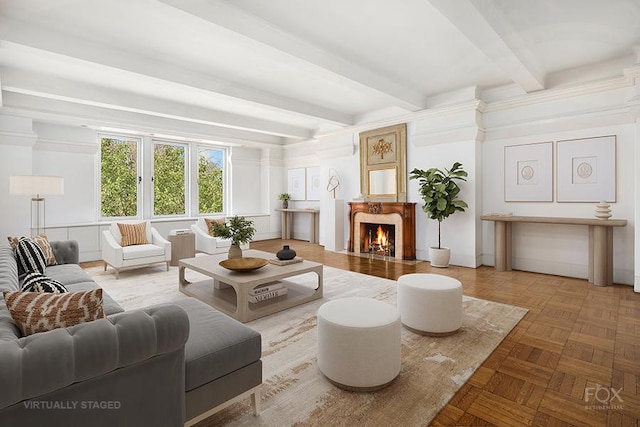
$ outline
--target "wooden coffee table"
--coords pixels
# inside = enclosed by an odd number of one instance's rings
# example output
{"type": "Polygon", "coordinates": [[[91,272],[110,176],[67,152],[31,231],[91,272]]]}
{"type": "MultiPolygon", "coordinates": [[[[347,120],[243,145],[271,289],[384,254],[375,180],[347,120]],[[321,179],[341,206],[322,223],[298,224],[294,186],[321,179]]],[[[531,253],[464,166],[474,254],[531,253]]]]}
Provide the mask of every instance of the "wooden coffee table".
{"type": "MultiPolygon", "coordinates": [[[[179,290],[206,303],[228,315],[244,323],[323,297],[323,265],[318,263],[304,260],[302,262],[283,266],[269,264],[257,270],[246,272],[234,272],[219,266],[220,261],[227,259],[227,254],[220,254],[183,259],[179,261],[179,290]],[[287,286],[288,294],[273,299],[256,303],[248,303],[249,291],[258,286],[273,282],[282,282],[287,286]],[[187,268],[213,278],[213,283],[208,280],[191,283],[185,279],[185,272],[187,268]],[[302,275],[308,273],[315,273],[318,281],[313,280],[308,283],[295,283],[284,279],[302,275]]],[[[256,250],[243,250],[243,256],[270,259],[275,258],[274,254],[256,250]]]]}

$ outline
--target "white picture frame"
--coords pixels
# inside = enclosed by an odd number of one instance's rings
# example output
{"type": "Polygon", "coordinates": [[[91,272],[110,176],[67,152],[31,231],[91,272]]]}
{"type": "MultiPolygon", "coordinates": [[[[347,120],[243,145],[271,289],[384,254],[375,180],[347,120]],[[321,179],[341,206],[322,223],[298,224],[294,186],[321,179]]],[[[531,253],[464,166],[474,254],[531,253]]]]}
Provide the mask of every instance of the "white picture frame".
{"type": "Polygon", "coordinates": [[[298,201],[307,199],[306,198],[305,168],[296,168],[288,170],[287,191],[291,196],[291,200],[298,201]]]}
{"type": "Polygon", "coordinates": [[[556,149],[557,153],[557,202],[616,202],[616,135],[609,135],[597,137],[558,141],[556,149]]]}
{"type": "Polygon", "coordinates": [[[508,146],[504,146],[504,202],[553,202],[553,142],[536,143],[508,146]]]}
{"type": "Polygon", "coordinates": [[[306,200],[320,200],[321,194],[321,185],[322,187],[320,172],[320,167],[307,167],[306,170],[306,200]]]}

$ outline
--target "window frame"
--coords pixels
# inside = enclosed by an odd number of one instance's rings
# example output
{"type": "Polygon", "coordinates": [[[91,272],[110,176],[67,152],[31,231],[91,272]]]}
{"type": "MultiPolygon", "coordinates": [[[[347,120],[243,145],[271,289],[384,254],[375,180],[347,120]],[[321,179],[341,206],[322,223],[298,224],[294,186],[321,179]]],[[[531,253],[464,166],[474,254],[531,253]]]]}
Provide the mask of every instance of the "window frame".
{"type": "Polygon", "coordinates": [[[163,139],[151,139],[149,152],[150,160],[150,175],[149,180],[151,184],[149,191],[149,208],[150,218],[178,218],[189,217],[191,212],[190,205],[190,159],[191,155],[190,152],[191,144],[187,142],[180,142],[163,139]],[[166,145],[182,147],[184,151],[184,214],[155,214],[155,145],[166,145]]]}

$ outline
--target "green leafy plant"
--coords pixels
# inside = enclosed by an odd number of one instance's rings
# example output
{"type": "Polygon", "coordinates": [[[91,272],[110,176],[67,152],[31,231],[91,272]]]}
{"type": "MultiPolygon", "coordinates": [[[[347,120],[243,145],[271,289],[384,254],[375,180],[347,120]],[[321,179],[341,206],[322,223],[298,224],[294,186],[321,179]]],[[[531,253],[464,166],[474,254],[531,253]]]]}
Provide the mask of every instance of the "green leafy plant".
{"type": "Polygon", "coordinates": [[[455,162],[451,168],[442,170],[437,168],[431,168],[427,170],[415,169],[410,172],[410,179],[419,179],[419,190],[424,202],[423,210],[430,219],[438,220],[438,249],[441,249],[441,222],[452,214],[458,211],[463,211],[468,207],[467,203],[457,198],[461,188],[456,181],[466,181],[467,172],[463,170],[461,163],[455,162]]]}
{"type": "Polygon", "coordinates": [[[211,222],[211,227],[216,235],[222,238],[231,239],[233,244],[237,245],[250,242],[256,231],[253,225],[253,221],[248,220],[243,217],[234,216],[234,217],[224,223],[219,223],[215,221],[211,222]]]}
{"type": "Polygon", "coordinates": [[[292,196],[290,194],[286,193],[283,193],[278,196],[279,201],[280,200],[283,201],[287,201],[291,200],[292,196]]]}

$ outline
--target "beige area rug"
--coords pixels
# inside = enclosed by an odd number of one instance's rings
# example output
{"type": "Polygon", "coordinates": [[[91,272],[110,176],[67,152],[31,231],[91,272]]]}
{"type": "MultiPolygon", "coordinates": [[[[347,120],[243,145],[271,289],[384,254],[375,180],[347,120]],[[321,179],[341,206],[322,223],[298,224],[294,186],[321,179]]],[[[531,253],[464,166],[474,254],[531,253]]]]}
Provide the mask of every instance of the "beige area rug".
{"type": "MultiPolygon", "coordinates": [[[[328,267],[324,267],[324,298],[246,324],[260,332],[263,340],[263,383],[261,395],[262,412],[258,418],[252,415],[248,400],[234,404],[198,424],[200,426],[307,426],[418,426],[427,425],[521,319],[527,313],[527,309],[466,297],[464,299],[464,320],[462,330],[453,336],[435,338],[418,335],[402,328],[402,370],[390,386],[377,392],[361,393],[343,391],[330,384],[318,370],[316,356],[316,314],[319,307],[328,300],[350,296],[370,297],[396,305],[396,286],[394,281],[328,267]]],[[[176,266],[166,272],[162,266],[122,272],[117,282],[112,272],[103,272],[101,268],[90,268],[89,273],[107,292],[127,310],[187,297],[178,291],[176,266]]],[[[187,270],[187,279],[192,281],[206,279],[200,274],[187,270]]],[[[313,276],[299,276],[300,281],[313,281],[313,276]]]]}

